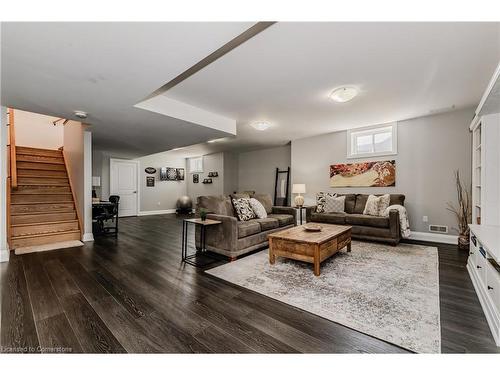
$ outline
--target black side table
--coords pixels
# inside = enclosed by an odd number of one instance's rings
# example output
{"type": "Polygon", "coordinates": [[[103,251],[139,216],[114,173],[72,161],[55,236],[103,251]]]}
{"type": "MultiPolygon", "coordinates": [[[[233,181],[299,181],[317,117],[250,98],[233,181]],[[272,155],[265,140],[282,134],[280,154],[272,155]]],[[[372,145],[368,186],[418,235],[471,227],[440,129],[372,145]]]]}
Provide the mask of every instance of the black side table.
{"type": "Polygon", "coordinates": [[[206,253],[206,227],[213,225],[218,225],[222,223],[221,221],[213,220],[210,219],[202,220],[199,218],[193,218],[189,219],[183,219],[182,244],[182,262],[189,264],[196,267],[201,266],[192,260],[197,256],[196,252],[188,255],[188,225],[192,223],[195,227],[200,225],[201,233],[200,231],[201,252],[206,253]]]}

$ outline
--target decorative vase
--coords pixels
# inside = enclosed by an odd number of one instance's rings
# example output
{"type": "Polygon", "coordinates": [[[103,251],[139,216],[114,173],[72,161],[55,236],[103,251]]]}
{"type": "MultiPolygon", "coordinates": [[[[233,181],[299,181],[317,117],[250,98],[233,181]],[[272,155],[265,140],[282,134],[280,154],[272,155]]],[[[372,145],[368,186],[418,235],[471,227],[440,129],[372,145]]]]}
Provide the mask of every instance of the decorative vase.
{"type": "Polygon", "coordinates": [[[459,235],[458,240],[458,248],[461,250],[468,250],[469,248],[469,236],[467,235],[459,235]]]}
{"type": "Polygon", "coordinates": [[[302,207],[304,204],[304,197],[300,194],[296,196],[294,200],[296,206],[298,207],[302,207]]]}

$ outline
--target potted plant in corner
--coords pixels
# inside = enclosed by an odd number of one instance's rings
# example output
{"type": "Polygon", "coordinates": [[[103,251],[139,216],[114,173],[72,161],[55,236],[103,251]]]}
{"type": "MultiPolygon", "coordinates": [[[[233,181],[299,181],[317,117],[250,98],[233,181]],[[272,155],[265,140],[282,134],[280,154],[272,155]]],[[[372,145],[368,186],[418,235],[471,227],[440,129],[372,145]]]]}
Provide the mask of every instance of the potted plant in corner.
{"type": "Polygon", "coordinates": [[[205,221],[207,218],[207,211],[203,208],[201,208],[200,211],[200,217],[202,221],[205,221]]]}
{"type": "Polygon", "coordinates": [[[458,241],[458,245],[459,249],[469,249],[469,229],[468,224],[471,223],[472,218],[471,201],[471,195],[469,191],[465,188],[460,179],[459,171],[457,170],[455,173],[455,181],[457,192],[458,206],[456,206],[452,203],[448,201],[448,210],[455,214],[457,221],[458,227],[457,229],[459,233],[458,241]]]}

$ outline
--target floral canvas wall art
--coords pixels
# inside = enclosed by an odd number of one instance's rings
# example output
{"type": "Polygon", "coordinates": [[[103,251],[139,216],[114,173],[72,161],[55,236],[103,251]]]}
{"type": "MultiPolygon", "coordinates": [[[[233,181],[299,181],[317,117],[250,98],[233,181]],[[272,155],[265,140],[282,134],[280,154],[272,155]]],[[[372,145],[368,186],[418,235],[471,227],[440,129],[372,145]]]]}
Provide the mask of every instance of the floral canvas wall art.
{"type": "Polygon", "coordinates": [[[395,160],[388,160],[384,161],[379,161],[344,164],[335,164],[330,166],[330,187],[382,187],[395,186],[396,176],[396,164],[395,160]]]}

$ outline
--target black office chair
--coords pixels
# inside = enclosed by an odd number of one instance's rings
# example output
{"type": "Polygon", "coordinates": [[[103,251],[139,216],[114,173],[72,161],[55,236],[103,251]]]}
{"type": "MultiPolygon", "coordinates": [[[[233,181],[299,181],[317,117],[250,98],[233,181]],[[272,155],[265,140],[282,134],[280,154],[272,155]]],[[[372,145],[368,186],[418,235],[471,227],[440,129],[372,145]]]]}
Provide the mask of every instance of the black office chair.
{"type": "Polygon", "coordinates": [[[109,208],[106,207],[100,214],[96,216],[97,223],[101,233],[110,234],[114,234],[116,238],[118,231],[118,213],[119,203],[120,197],[116,195],[111,195],[108,201],[114,204],[109,208]],[[110,220],[112,220],[116,223],[114,227],[106,227],[104,223],[110,220]]]}

